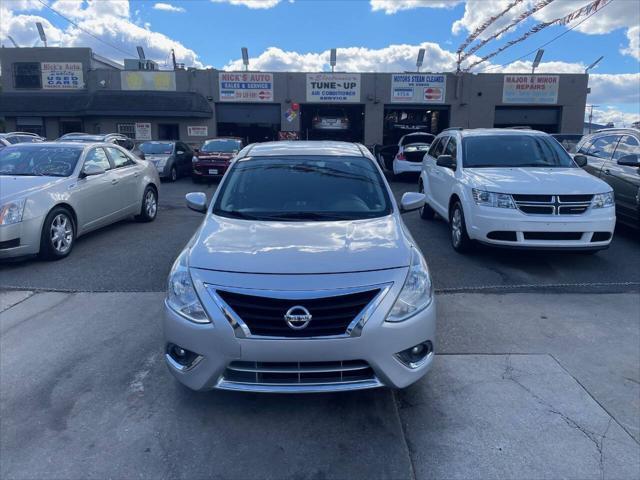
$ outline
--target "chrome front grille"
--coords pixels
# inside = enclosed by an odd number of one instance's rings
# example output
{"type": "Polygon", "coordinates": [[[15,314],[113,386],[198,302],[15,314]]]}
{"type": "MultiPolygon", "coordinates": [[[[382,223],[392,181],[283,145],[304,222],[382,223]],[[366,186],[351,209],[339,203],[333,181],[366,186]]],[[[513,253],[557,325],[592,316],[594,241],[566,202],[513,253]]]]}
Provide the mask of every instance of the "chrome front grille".
{"type": "Polygon", "coordinates": [[[593,195],[548,195],[526,194],[513,194],[512,197],[517,208],[525,214],[536,215],[579,215],[585,213],[591,205],[593,195]]]}
{"type": "Polygon", "coordinates": [[[261,387],[278,389],[287,388],[323,387],[328,389],[337,387],[352,388],[369,388],[381,385],[367,362],[360,360],[349,360],[347,361],[319,362],[263,362],[235,361],[230,363],[224,373],[217,387],[231,389],[252,389],[252,387],[261,387]]]}

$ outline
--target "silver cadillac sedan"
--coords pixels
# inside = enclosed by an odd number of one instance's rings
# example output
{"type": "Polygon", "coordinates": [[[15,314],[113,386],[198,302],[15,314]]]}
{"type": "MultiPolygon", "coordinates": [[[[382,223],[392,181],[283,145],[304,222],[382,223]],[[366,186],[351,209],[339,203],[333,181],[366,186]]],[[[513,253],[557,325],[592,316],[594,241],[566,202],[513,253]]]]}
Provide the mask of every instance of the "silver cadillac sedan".
{"type": "Polygon", "coordinates": [[[205,193],[188,193],[187,206],[206,215],[202,224],[176,260],[169,275],[164,321],[165,359],[172,374],[185,385],[195,390],[220,389],[261,392],[318,392],[363,389],[384,386],[403,388],[418,380],[430,369],[434,356],[436,309],[430,275],[424,258],[402,220],[400,213],[421,208],[425,198],[421,193],[405,193],[399,207],[373,156],[362,145],[339,142],[274,142],[247,146],[240,152],[225,175],[209,206],[205,193]]]}
{"type": "Polygon", "coordinates": [[[61,259],[70,253],[78,236],[133,215],[141,221],[153,221],[157,214],[159,178],[156,169],[147,162],[132,155],[124,149],[114,144],[85,144],[57,142],[10,145],[0,151],[0,258],[39,254],[46,259],[61,259]]]}

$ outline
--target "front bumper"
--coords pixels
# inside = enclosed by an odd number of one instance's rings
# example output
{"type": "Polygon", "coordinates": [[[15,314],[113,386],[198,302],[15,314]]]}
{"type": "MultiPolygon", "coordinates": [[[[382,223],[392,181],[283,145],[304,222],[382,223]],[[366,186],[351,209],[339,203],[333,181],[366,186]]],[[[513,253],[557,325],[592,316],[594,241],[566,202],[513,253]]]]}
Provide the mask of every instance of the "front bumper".
{"type": "Polygon", "coordinates": [[[395,174],[410,173],[420,173],[422,170],[422,162],[412,162],[404,160],[400,160],[394,159],[393,162],[393,170],[395,174]]]}
{"type": "Polygon", "coordinates": [[[591,209],[580,215],[528,215],[516,209],[507,209],[479,206],[474,204],[469,212],[465,210],[468,236],[472,239],[487,244],[506,247],[542,249],[579,249],[595,250],[607,248],[612,240],[616,221],[615,208],[591,209]],[[506,240],[497,238],[506,234],[497,232],[507,232],[511,236],[515,235],[515,239],[506,240]],[[597,233],[601,234],[606,233],[610,234],[606,240],[599,240],[597,233]]]}
{"type": "Polygon", "coordinates": [[[198,178],[213,177],[219,177],[224,175],[229,167],[230,164],[227,162],[200,162],[192,164],[192,172],[193,176],[198,178]],[[213,170],[218,173],[209,173],[213,170]]]}
{"type": "Polygon", "coordinates": [[[263,275],[227,274],[191,269],[200,298],[212,320],[211,324],[199,325],[185,319],[165,305],[163,326],[166,344],[174,344],[197,354],[199,360],[190,368],[184,369],[167,357],[168,370],[182,383],[194,390],[220,389],[280,393],[302,393],[353,390],[386,386],[396,388],[403,388],[413,383],[426,374],[432,364],[434,356],[433,351],[415,368],[410,368],[401,362],[395,354],[427,340],[435,345],[436,308],[435,301],[427,308],[402,323],[391,323],[384,320],[403,284],[407,269],[359,274],[303,276],[295,275],[278,277],[278,283],[263,275]],[[390,271],[393,285],[366,322],[359,336],[269,339],[259,337],[237,338],[233,328],[204,286],[215,273],[216,283],[231,286],[248,283],[250,288],[258,288],[260,281],[251,286],[251,281],[243,282],[242,277],[267,281],[267,285],[279,284],[285,290],[299,290],[299,285],[307,284],[316,289],[354,286],[359,277],[366,277],[361,285],[374,285],[389,281],[390,271]],[[325,383],[321,381],[312,383],[284,384],[229,381],[226,372],[232,362],[266,362],[273,364],[296,362],[350,362],[365,361],[373,372],[373,376],[364,380],[325,383]]]}
{"type": "Polygon", "coordinates": [[[16,257],[39,254],[42,227],[43,217],[37,217],[24,220],[14,224],[0,226],[0,259],[16,257]]]}

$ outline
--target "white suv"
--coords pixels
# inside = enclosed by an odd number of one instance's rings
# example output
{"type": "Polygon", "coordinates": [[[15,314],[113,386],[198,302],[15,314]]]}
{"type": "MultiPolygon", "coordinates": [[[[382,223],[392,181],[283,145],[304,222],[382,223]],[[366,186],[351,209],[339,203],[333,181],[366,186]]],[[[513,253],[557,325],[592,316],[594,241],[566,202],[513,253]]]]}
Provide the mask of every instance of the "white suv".
{"type": "Polygon", "coordinates": [[[498,246],[543,249],[567,249],[591,252],[607,248],[612,239],[615,222],[614,196],[610,186],[583,171],[576,162],[583,163],[584,158],[572,159],[559,143],[543,132],[501,129],[447,129],[438,136],[423,159],[423,167],[419,183],[420,191],[426,194],[427,202],[420,212],[423,219],[432,219],[435,213],[449,221],[453,248],[458,251],[466,251],[475,241],[498,246]]]}

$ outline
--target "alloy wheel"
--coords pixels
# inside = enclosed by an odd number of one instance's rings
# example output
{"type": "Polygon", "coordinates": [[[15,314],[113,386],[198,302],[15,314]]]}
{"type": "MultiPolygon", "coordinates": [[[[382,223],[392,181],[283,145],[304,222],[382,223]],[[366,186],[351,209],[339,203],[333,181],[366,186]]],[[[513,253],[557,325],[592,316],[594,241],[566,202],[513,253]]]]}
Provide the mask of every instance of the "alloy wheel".
{"type": "Polygon", "coordinates": [[[73,227],[70,219],[66,214],[61,213],[55,216],[51,224],[50,233],[50,237],[51,243],[55,251],[60,254],[65,254],[71,247],[73,240],[73,227]]]}
{"type": "Polygon", "coordinates": [[[459,208],[455,208],[452,216],[451,225],[451,230],[452,240],[455,247],[459,246],[461,242],[462,236],[462,216],[461,212],[459,208]]]}
{"type": "Polygon", "coordinates": [[[145,195],[145,204],[144,206],[146,214],[150,218],[154,218],[156,214],[157,210],[157,203],[155,195],[153,191],[150,188],[145,195]]]}

